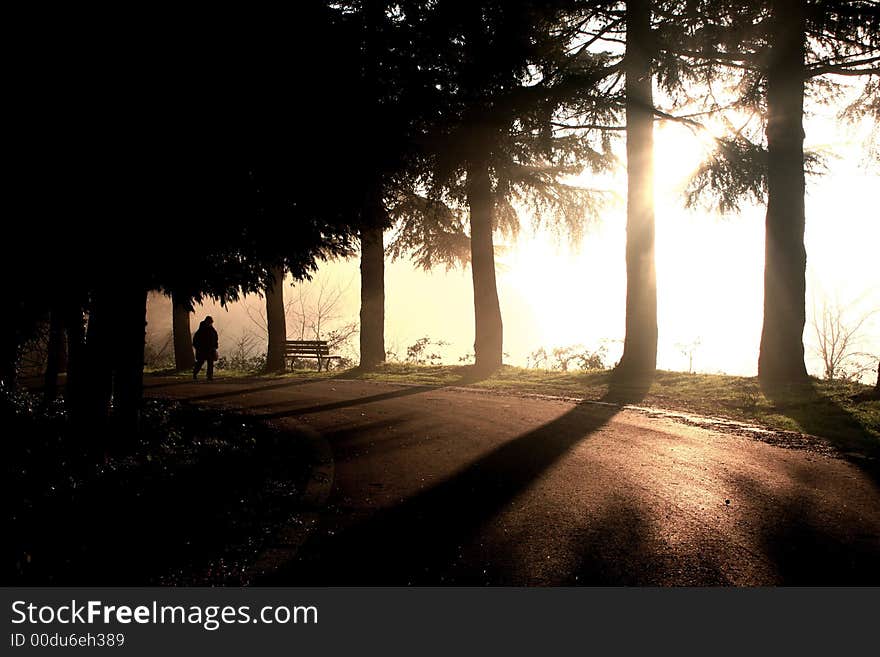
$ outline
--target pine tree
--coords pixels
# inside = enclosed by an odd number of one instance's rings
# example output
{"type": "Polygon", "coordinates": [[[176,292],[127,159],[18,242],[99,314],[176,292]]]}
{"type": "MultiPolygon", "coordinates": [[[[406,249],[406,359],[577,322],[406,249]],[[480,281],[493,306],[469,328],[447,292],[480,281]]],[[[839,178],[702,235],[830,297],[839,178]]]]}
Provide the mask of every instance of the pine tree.
{"type": "Polygon", "coordinates": [[[441,91],[436,119],[424,140],[426,165],[414,175],[415,184],[392,195],[388,213],[398,222],[391,250],[393,256],[412,254],[423,267],[471,260],[475,318],[475,354],[477,370],[487,372],[499,368],[503,354],[503,327],[495,275],[495,233],[514,235],[520,224],[520,210],[531,209],[539,222],[550,219],[566,226],[576,236],[597,205],[596,196],[567,182],[566,178],[580,172],[586,163],[600,169],[608,164],[608,153],[595,151],[589,141],[555,126],[560,108],[608,73],[600,63],[582,56],[575,65],[566,59],[571,37],[557,26],[573,3],[502,2],[473,2],[463,8],[455,3],[436,3],[423,22],[424,33],[418,41],[425,49],[420,58],[423,67],[436,75],[435,87],[441,91]]]}
{"type": "MultiPolygon", "coordinates": [[[[385,320],[384,265],[385,258],[382,226],[386,221],[379,219],[376,226],[363,226],[360,230],[360,242],[361,254],[360,265],[361,287],[360,328],[360,368],[370,369],[385,361],[384,324],[385,320]]],[[[375,211],[384,215],[385,211],[382,201],[375,201],[375,211]]]]}
{"type": "Polygon", "coordinates": [[[265,370],[270,373],[284,371],[286,367],[285,356],[285,344],[287,337],[285,305],[284,300],[284,268],[278,267],[273,269],[271,281],[267,284],[264,294],[266,306],[266,318],[268,341],[265,370]]]}
{"type": "Polygon", "coordinates": [[[626,53],[624,58],[627,173],[627,224],[626,269],[627,273],[626,326],[624,349],[618,371],[627,376],[653,375],[656,365],[658,336],[657,315],[657,290],[655,260],[654,178],[653,167],[653,135],[654,113],[653,88],[654,37],[652,30],[651,0],[627,0],[625,10],[626,34],[626,53]]]}
{"type": "MultiPolygon", "coordinates": [[[[805,322],[806,254],[804,243],[805,215],[805,169],[812,157],[804,152],[804,99],[809,86],[831,86],[830,76],[875,76],[880,74],[880,4],[861,0],[729,0],[722,3],[690,2],[679,17],[680,33],[666,47],[689,60],[691,69],[719,74],[725,69],[740,75],[740,96],[730,106],[760,113],[765,131],[751,137],[743,129],[721,141],[718,151],[695,177],[694,196],[707,191],[718,195],[722,207],[735,208],[740,197],[749,195],[767,199],[765,239],[764,316],[758,367],[762,380],[796,382],[806,380],[803,340],[805,322]]],[[[869,93],[863,99],[871,103],[869,93]]]]}

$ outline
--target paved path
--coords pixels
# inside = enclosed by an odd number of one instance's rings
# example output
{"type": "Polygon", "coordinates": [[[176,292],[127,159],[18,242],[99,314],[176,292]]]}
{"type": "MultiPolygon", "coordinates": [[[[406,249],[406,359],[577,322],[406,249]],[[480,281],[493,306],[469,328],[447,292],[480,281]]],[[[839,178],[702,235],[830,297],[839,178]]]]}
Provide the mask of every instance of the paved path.
{"type": "Polygon", "coordinates": [[[233,380],[194,384],[148,378],[147,393],[236,408],[310,435],[320,460],[302,512],[262,556],[257,583],[300,585],[358,584],[667,585],[880,584],[880,484],[875,474],[816,450],[780,448],[747,436],[706,429],[613,406],[349,380],[233,380]]]}

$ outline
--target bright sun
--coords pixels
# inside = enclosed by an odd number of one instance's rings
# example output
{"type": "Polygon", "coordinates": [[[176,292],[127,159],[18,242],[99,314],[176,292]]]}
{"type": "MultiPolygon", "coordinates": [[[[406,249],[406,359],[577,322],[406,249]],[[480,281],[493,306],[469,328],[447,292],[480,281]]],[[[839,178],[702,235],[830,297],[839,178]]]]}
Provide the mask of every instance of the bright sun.
{"type": "MultiPolygon", "coordinates": [[[[703,211],[685,211],[682,192],[693,173],[715,144],[710,137],[701,138],[682,125],[662,123],[655,132],[655,203],[657,230],[658,318],[660,325],[659,367],[670,369],[688,369],[694,344],[699,344],[693,358],[696,369],[703,362],[713,362],[715,371],[744,372],[751,368],[760,329],[761,272],[763,249],[760,216],[754,215],[734,223],[721,221],[703,211]],[[731,321],[730,307],[736,308],[735,321],[731,321]]],[[[621,199],[602,213],[599,222],[587,230],[581,245],[563,245],[546,232],[527,232],[503,259],[499,275],[502,291],[509,289],[510,323],[516,340],[515,326],[520,323],[535,327],[535,334],[522,337],[523,342],[548,348],[580,344],[590,349],[605,348],[610,365],[619,357],[624,329],[626,279],[624,259],[625,243],[625,202],[621,199]]],[[[608,187],[625,188],[625,175],[621,170],[608,187]]],[[[589,174],[579,182],[589,186],[589,174]]]]}
{"type": "Polygon", "coordinates": [[[655,181],[658,198],[668,191],[680,194],[695,171],[716,145],[709,134],[701,131],[693,131],[684,126],[669,122],[662,122],[655,131],[655,181]]]}

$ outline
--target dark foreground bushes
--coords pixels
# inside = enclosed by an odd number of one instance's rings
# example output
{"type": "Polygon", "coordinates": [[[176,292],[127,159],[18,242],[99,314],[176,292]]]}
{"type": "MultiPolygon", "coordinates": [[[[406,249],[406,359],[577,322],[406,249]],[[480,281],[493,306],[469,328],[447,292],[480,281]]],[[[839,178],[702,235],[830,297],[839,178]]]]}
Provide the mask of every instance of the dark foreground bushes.
{"type": "Polygon", "coordinates": [[[4,584],[115,585],[156,584],[241,584],[250,581],[249,566],[265,544],[289,518],[307,479],[309,451],[305,441],[240,415],[161,400],[146,401],[139,430],[133,435],[104,436],[100,442],[72,430],[61,400],[45,408],[33,394],[5,392],[0,399],[0,421],[4,427],[4,527],[4,584]],[[114,445],[111,451],[94,452],[95,444],[114,445]]]}

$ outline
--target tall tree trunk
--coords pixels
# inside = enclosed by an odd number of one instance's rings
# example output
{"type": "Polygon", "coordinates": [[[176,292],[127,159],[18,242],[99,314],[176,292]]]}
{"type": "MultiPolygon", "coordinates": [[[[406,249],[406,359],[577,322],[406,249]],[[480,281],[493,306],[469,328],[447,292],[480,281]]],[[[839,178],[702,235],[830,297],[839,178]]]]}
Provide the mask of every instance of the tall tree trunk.
{"type": "Polygon", "coordinates": [[[624,351],[619,366],[621,372],[634,375],[653,374],[656,368],[658,334],[655,253],[654,183],[653,162],[653,100],[651,67],[653,38],[650,27],[651,13],[649,0],[630,0],[626,6],[627,48],[625,58],[627,184],[627,232],[626,255],[627,285],[624,351]]]}
{"type": "Polygon", "coordinates": [[[126,288],[119,293],[114,310],[113,352],[112,356],[113,378],[113,413],[116,426],[123,431],[119,438],[126,440],[132,437],[134,432],[138,429],[143,399],[143,382],[147,290],[126,288]]]}
{"type": "Polygon", "coordinates": [[[880,393],[880,363],[878,363],[878,369],[877,378],[875,386],[875,392],[876,392],[880,393]]]}
{"type": "MultiPolygon", "coordinates": [[[[385,317],[384,272],[383,217],[375,217],[377,225],[361,228],[361,260],[360,264],[361,286],[360,330],[360,366],[367,369],[372,368],[385,361],[384,326],[385,317]]],[[[384,215],[384,208],[379,201],[374,211],[384,215]]]]}
{"type": "Polygon", "coordinates": [[[176,370],[181,371],[185,370],[190,371],[194,368],[194,358],[190,320],[191,312],[186,304],[181,302],[177,295],[172,295],[173,317],[172,325],[175,365],[176,370]]]}
{"type": "MultiPolygon", "coordinates": [[[[366,159],[362,178],[366,191],[361,230],[361,259],[360,266],[361,288],[360,329],[360,368],[371,369],[385,361],[384,324],[385,319],[384,276],[384,256],[383,233],[387,218],[382,196],[383,184],[383,173],[380,166],[372,165],[366,159]]],[[[366,100],[361,109],[374,122],[379,122],[382,109],[379,103],[381,92],[378,86],[380,53],[384,47],[380,29],[386,18],[386,2],[379,0],[367,0],[363,6],[364,23],[363,42],[364,55],[363,60],[362,79],[366,100]]],[[[377,148],[383,137],[373,133],[369,138],[376,139],[377,148]]]]}
{"type": "Polygon", "coordinates": [[[272,281],[265,291],[268,342],[266,364],[266,372],[272,372],[285,371],[285,362],[286,322],[283,291],[284,269],[279,267],[272,270],[272,281]]]}
{"type": "Polygon", "coordinates": [[[791,382],[805,380],[807,376],[804,360],[803,334],[805,323],[806,257],[804,242],[805,229],[803,127],[805,14],[803,0],[775,0],[772,4],[771,50],[767,76],[768,201],[765,232],[764,313],[758,368],[761,379],[791,382]]]}
{"type": "Polygon", "coordinates": [[[474,294],[475,326],[475,369],[484,372],[494,371],[501,366],[503,350],[503,326],[497,290],[494,256],[493,233],[493,202],[488,163],[485,157],[469,161],[467,173],[467,197],[470,213],[471,239],[471,264],[474,294]]]}
{"type": "Polygon", "coordinates": [[[53,401],[57,396],[59,373],[66,370],[67,353],[64,337],[64,329],[62,313],[57,305],[50,310],[47,361],[44,376],[44,399],[46,403],[53,401]]]}
{"type": "Polygon", "coordinates": [[[94,430],[98,439],[103,439],[103,430],[109,417],[110,404],[112,396],[112,381],[113,317],[115,301],[113,292],[106,288],[94,290],[89,305],[85,354],[87,363],[82,369],[81,393],[76,397],[80,407],[74,414],[81,421],[83,430],[94,430]]]}

